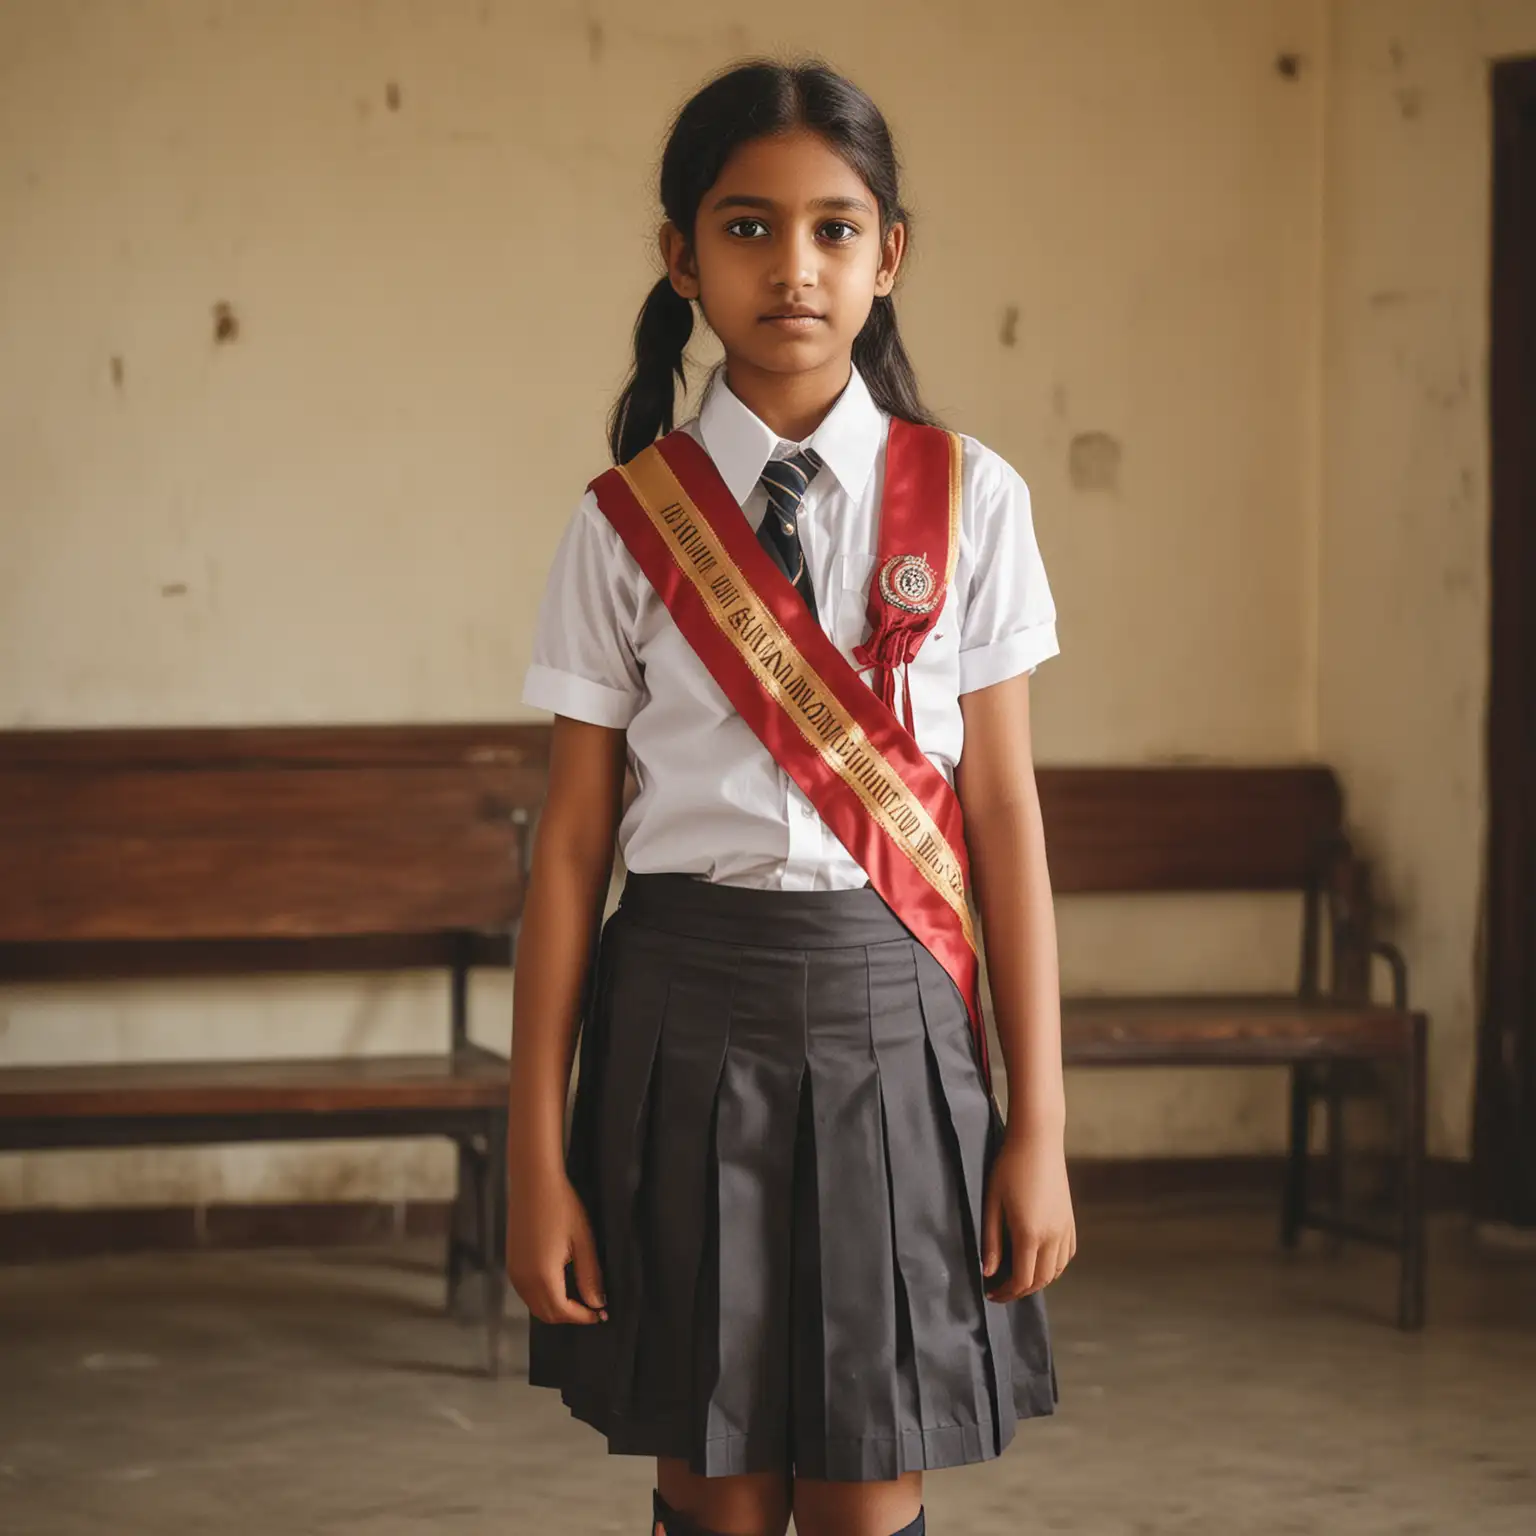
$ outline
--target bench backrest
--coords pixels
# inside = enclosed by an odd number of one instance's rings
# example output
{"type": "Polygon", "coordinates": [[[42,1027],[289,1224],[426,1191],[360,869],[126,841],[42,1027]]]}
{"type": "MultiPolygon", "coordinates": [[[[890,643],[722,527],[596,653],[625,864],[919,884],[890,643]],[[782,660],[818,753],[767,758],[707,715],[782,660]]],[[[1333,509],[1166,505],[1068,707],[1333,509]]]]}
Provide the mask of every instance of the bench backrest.
{"type": "Polygon", "coordinates": [[[543,797],[548,757],[548,727],[513,725],[0,732],[0,947],[56,943],[339,939],[352,936],[508,931],[521,910],[527,825],[543,797]]]}
{"type": "Polygon", "coordinates": [[[1342,799],[1336,777],[1326,767],[1158,767],[1042,768],[1038,778],[1053,886],[1058,893],[1245,891],[1304,891],[1321,887],[1343,846],[1342,799]]]}
{"type": "MultiPolygon", "coordinates": [[[[527,825],[545,794],[550,729],[530,724],[0,732],[0,945],[89,941],[311,939],[505,930],[517,919],[522,898],[527,825]]],[[[1344,844],[1339,783],[1325,766],[1290,767],[1044,767],[1038,776],[1054,888],[1060,893],[1317,890],[1344,844]]]]}

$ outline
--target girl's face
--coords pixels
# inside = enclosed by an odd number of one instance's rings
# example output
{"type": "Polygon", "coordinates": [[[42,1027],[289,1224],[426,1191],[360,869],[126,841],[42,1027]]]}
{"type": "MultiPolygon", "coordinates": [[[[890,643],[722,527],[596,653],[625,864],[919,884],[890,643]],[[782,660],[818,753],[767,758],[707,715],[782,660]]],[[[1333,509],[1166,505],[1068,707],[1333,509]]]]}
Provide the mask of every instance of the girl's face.
{"type": "Polygon", "coordinates": [[[897,224],[882,237],[877,200],[855,171],[814,132],[796,130],[747,143],[734,153],[698,207],[692,247],[670,223],[662,231],[662,245],[673,287],[686,298],[699,300],[707,322],[723,343],[729,363],[776,375],[845,369],[875,297],[890,294],[904,249],[905,227],[897,224]]]}

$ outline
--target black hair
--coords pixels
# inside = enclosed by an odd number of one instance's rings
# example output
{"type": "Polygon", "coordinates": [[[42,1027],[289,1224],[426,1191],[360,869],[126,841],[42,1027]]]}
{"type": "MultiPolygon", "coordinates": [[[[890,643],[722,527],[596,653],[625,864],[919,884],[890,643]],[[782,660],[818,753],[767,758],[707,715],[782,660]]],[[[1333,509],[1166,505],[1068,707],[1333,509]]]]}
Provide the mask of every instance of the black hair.
{"type": "MultiPolygon", "coordinates": [[[[859,174],[878,202],[882,238],[894,224],[911,222],[900,200],[898,163],[890,131],[879,109],[861,89],[820,61],[788,65],[760,60],[740,64],[712,80],[688,101],[674,121],[660,166],[660,197],[665,216],[691,244],[700,202],[736,149],[751,141],[799,127],[815,132],[859,174]]],[[[673,427],[677,385],[686,385],[685,350],[694,325],[693,307],[663,275],[646,298],[634,329],[634,366],[609,420],[609,444],[616,462],[625,462],[673,427]]],[[[867,321],[853,344],[853,360],[877,404],[891,415],[927,425],[935,420],[921,401],[915,375],[898,330],[893,297],[876,297],[867,321]]]]}

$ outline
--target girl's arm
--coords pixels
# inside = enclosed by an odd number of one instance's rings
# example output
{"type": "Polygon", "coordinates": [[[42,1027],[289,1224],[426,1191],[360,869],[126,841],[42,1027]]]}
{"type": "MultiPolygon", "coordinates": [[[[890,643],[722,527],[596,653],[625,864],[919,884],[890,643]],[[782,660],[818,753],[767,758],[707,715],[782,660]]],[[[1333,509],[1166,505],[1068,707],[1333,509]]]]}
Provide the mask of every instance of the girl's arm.
{"type": "Polygon", "coordinates": [[[602,1317],[605,1301],[589,1221],[564,1172],[564,1120],[577,1025],[586,968],[611,877],[625,772],[625,732],[557,717],[552,732],[548,793],[536,835],[515,971],[508,1152],[509,1172],[508,1273],[532,1313],[546,1322],[596,1322],[602,1317]],[[585,1306],[567,1298],[563,1272],[572,1262],[585,1306]]]}
{"type": "Polygon", "coordinates": [[[956,778],[964,816],[974,891],[982,922],[994,1014],[1009,1084],[1007,1134],[989,1180],[984,1217],[983,1266],[988,1277],[996,1275],[1001,1259],[1001,1222],[1006,1219],[1013,1249],[1011,1274],[1001,1277],[993,1299],[1011,1300],[1050,1284],[1076,1252],[1076,1233],[1064,1161],[1065,1101],[1061,1053],[1059,980],[1055,922],[1031,746],[1028,674],[961,696],[965,743],[956,778]]]}

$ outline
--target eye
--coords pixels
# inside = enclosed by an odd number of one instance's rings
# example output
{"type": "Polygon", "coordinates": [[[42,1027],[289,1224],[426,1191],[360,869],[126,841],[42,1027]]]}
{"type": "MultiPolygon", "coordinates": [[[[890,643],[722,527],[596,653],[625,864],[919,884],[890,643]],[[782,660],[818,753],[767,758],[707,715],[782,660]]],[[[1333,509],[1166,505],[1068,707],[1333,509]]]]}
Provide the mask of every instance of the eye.
{"type": "Polygon", "coordinates": [[[832,220],[821,226],[820,235],[832,243],[847,243],[858,236],[860,232],[856,226],[844,220],[832,220]]]}
{"type": "Polygon", "coordinates": [[[760,218],[746,217],[731,221],[726,227],[727,234],[743,239],[758,239],[768,234],[767,226],[760,218]]]}

